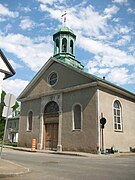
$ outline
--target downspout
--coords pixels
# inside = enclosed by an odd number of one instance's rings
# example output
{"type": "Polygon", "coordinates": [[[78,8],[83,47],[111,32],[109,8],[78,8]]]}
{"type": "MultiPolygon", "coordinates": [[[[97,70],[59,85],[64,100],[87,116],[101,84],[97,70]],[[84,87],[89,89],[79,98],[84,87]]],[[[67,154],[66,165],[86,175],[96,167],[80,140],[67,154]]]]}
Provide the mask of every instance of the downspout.
{"type": "Polygon", "coordinates": [[[96,109],[97,119],[96,117],[97,123],[96,122],[97,126],[96,129],[97,127],[97,152],[99,155],[100,151],[100,126],[99,113],[99,90],[97,86],[96,99],[96,109]]]}

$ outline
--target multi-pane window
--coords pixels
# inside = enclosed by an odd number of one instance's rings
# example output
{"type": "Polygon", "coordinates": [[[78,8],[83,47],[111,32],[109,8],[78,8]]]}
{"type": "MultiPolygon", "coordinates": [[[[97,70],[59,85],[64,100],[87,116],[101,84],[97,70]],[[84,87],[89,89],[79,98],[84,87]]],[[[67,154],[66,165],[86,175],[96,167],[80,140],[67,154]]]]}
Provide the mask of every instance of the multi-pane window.
{"type": "Polygon", "coordinates": [[[121,109],[121,105],[119,101],[117,99],[114,103],[113,107],[114,115],[114,129],[118,131],[122,131],[122,125],[121,112],[122,114],[121,109]]]}
{"type": "Polygon", "coordinates": [[[81,120],[81,106],[78,104],[74,106],[73,111],[73,130],[80,130],[81,128],[81,123],[82,125],[81,120]]]}
{"type": "Polygon", "coordinates": [[[48,82],[51,86],[56,84],[58,77],[56,72],[52,72],[49,76],[48,78],[48,82]]]}
{"type": "Polygon", "coordinates": [[[31,131],[32,129],[32,124],[33,116],[33,112],[31,110],[28,114],[27,128],[28,131],[31,131]]]}

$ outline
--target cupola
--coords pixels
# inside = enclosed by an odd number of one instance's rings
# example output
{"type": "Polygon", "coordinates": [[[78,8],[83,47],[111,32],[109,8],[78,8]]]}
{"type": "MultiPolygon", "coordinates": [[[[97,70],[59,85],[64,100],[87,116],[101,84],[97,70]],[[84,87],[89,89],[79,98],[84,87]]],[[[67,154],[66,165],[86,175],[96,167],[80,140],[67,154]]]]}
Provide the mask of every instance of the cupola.
{"type": "Polygon", "coordinates": [[[81,69],[85,66],[81,65],[81,63],[75,59],[75,46],[76,36],[72,30],[70,28],[66,27],[63,27],[61,28],[53,35],[54,47],[54,53],[53,57],[54,57],[60,60],[73,66],[74,67],[81,69]]]}
{"type": "Polygon", "coordinates": [[[61,28],[53,35],[54,45],[54,56],[65,56],[65,54],[68,55],[72,56],[70,57],[75,57],[75,44],[76,36],[73,32],[72,30],[67,27],[63,27],[61,28]]]}

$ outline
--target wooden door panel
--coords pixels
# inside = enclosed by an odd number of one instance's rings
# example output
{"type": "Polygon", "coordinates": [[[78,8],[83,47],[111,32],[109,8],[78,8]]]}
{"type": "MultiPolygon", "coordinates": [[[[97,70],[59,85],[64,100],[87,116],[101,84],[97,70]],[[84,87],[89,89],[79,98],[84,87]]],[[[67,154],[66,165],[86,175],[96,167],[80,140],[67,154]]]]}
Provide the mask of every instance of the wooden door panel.
{"type": "Polygon", "coordinates": [[[45,125],[46,132],[45,143],[45,148],[48,149],[52,149],[52,150],[57,148],[58,140],[58,123],[48,123],[46,124],[45,125]]]}

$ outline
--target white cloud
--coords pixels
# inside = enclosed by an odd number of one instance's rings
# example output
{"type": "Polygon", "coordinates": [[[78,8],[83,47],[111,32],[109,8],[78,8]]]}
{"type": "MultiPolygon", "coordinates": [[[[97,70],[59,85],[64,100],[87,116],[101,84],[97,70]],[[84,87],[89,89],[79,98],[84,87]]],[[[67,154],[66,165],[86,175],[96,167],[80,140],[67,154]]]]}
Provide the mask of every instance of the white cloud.
{"type": "Polygon", "coordinates": [[[131,36],[127,36],[129,35],[125,36],[127,35],[123,36],[121,36],[123,37],[116,42],[115,43],[116,45],[121,46],[126,44],[131,41],[131,36]]]}
{"type": "Polygon", "coordinates": [[[120,20],[120,18],[113,18],[113,22],[119,22],[120,20]]]}
{"type": "Polygon", "coordinates": [[[55,10],[51,8],[47,8],[49,7],[45,4],[40,4],[40,8],[42,11],[46,11],[50,13],[52,18],[57,19],[59,20],[62,14],[61,10],[57,9],[57,11],[55,8],[55,10]]]}
{"type": "Polygon", "coordinates": [[[0,5],[0,16],[4,16],[8,17],[15,18],[19,16],[19,13],[17,12],[10,11],[9,9],[1,4],[0,5]]]}
{"type": "Polygon", "coordinates": [[[113,5],[112,7],[105,8],[104,13],[109,15],[116,14],[119,10],[119,8],[113,5]]]}
{"type": "Polygon", "coordinates": [[[33,28],[34,28],[35,24],[34,21],[33,21],[28,17],[24,17],[26,18],[22,19],[19,26],[22,28],[20,29],[27,30],[25,29],[29,30],[33,28]]]}
{"type": "MultiPolygon", "coordinates": [[[[135,46],[134,45],[130,45],[128,49],[130,52],[135,52],[135,46]]],[[[135,57],[135,54],[134,55],[135,57]]]]}
{"type": "Polygon", "coordinates": [[[123,68],[115,68],[111,69],[111,70],[107,77],[107,80],[114,82],[114,83],[123,85],[124,84],[128,84],[133,83],[132,80],[132,79],[128,73],[129,73],[128,70],[128,69],[121,67],[123,68]]]}
{"type": "Polygon", "coordinates": [[[135,14],[135,8],[128,8],[127,11],[128,13],[135,14]]]}
{"type": "Polygon", "coordinates": [[[101,15],[97,12],[95,11],[93,7],[89,5],[90,6],[84,7],[79,7],[79,9],[71,8],[69,11],[69,15],[67,19],[68,21],[69,26],[78,31],[81,31],[83,35],[92,36],[94,35],[95,37],[105,32],[106,32],[107,22],[107,18],[101,15]]]}
{"type": "Polygon", "coordinates": [[[5,27],[5,31],[6,33],[13,28],[12,27],[12,26],[9,22],[5,27]]]}
{"type": "Polygon", "coordinates": [[[43,4],[46,4],[49,5],[47,4],[51,5],[55,3],[61,3],[65,1],[66,0],[35,0],[43,4]]]}
{"type": "Polygon", "coordinates": [[[129,1],[127,0],[113,0],[114,3],[118,3],[121,4],[125,3],[125,4],[129,1]]]}
{"type": "Polygon", "coordinates": [[[34,42],[34,39],[30,39],[29,37],[19,34],[8,34],[7,36],[1,35],[0,36],[0,47],[4,49],[6,51],[14,54],[19,59],[24,62],[26,66],[28,66],[32,70],[36,72],[38,71],[49,58],[52,54],[52,46],[51,42],[52,42],[50,37],[46,38],[44,41],[40,42],[34,42]]]}
{"type": "Polygon", "coordinates": [[[36,0],[39,2],[43,4],[54,4],[52,3],[57,2],[57,0],[36,0]]]}
{"type": "MultiPolygon", "coordinates": [[[[85,35],[90,36],[98,36],[100,33],[108,31],[107,30],[107,17],[104,16],[99,14],[99,13],[95,11],[93,7],[90,5],[86,7],[80,6],[76,6],[69,8],[67,8],[67,13],[68,13],[66,25],[69,27],[72,27],[73,30],[81,32],[85,35]],[[86,25],[87,23],[87,27],[86,25]]],[[[58,6],[58,8],[54,8],[56,9],[46,6],[48,5],[42,4],[41,3],[40,8],[41,10],[46,12],[50,13],[51,18],[56,19],[62,23],[61,17],[63,8],[63,6],[58,6]]]]}
{"type": "Polygon", "coordinates": [[[120,67],[108,68],[92,67],[90,67],[88,71],[89,73],[98,75],[98,76],[102,78],[103,77],[105,76],[107,81],[114,82],[112,83],[122,85],[127,84],[131,84],[135,83],[135,73],[130,73],[128,69],[124,67],[120,67]]]}
{"type": "MultiPolygon", "coordinates": [[[[109,66],[111,67],[124,65],[125,64],[130,65],[134,65],[135,63],[135,57],[133,55],[129,55],[125,52],[121,50],[115,48],[103,43],[96,41],[92,40],[89,38],[84,37],[80,37],[79,39],[78,37],[78,45],[82,48],[83,48],[91,53],[96,54],[98,58],[97,60],[96,58],[97,65],[98,63],[100,67],[106,66],[105,67],[109,66]]],[[[94,60],[95,62],[95,59],[94,60]]]]}
{"type": "Polygon", "coordinates": [[[131,30],[132,29],[127,26],[122,26],[120,27],[119,28],[119,32],[122,34],[126,34],[130,32],[131,30]]]}
{"type": "Polygon", "coordinates": [[[16,97],[16,99],[21,92],[22,90],[23,89],[28,85],[29,81],[27,81],[20,79],[15,79],[13,80],[7,79],[3,81],[3,89],[6,93],[10,93],[15,95],[16,97]]]}
{"type": "Polygon", "coordinates": [[[92,67],[90,65],[91,64],[90,61],[88,65],[89,65],[88,73],[89,72],[91,74],[97,74],[101,77],[102,77],[109,73],[110,72],[110,68],[106,68],[92,67]]]}
{"type": "Polygon", "coordinates": [[[26,13],[31,12],[31,9],[28,7],[23,7],[22,10],[26,13]]]}

